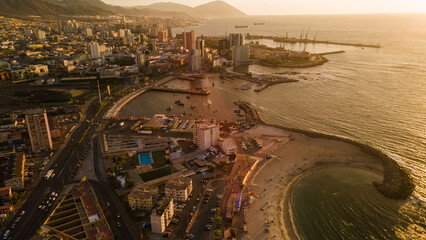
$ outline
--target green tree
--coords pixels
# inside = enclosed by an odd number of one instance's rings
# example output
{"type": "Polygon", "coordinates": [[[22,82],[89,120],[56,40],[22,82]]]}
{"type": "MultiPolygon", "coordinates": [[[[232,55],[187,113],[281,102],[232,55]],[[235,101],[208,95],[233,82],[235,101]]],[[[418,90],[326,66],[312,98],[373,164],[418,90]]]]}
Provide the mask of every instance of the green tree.
{"type": "Polygon", "coordinates": [[[135,183],[135,180],[132,178],[128,178],[130,177],[126,178],[127,185],[130,187],[133,187],[135,183]]]}
{"type": "Polygon", "coordinates": [[[232,237],[235,238],[236,238],[236,229],[235,228],[231,228],[230,231],[232,237]]]}
{"type": "Polygon", "coordinates": [[[221,217],[217,217],[216,220],[216,224],[218,225],[222,225],[223,220],[222,219],[221,217]]]}
{"type": "Polygon", "coordinates": [[[214,231],[215,235],[215,239],[221,239],[222,237],[222,231],[219,229],[217,229],[214,231]]]}

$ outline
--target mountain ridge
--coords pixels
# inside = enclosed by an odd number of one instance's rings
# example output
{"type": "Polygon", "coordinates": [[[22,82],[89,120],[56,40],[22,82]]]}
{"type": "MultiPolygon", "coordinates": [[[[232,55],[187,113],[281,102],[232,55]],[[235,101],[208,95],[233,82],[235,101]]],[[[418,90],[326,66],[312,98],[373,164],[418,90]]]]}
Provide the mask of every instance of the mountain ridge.
{"type": "Polygon", "coordinates": [[[235,17],[239,17],[246,16],[246,14],[229,4],[224,1],[220,0],[217,0],[193,7],[189,7],[189,6],[177,3],[171,2],[159,2],[144,6],[141,5],[137,6],[133,6],[134,8],[141,9],[147,8],[152,9],[159,10],[163,11],[167,9],[175,9],[173,10],[184,12],[194,17],[217,18],[235,17]]]}
{"type": "Polygon", "coordinates": [[[110,5],[100,0],[0,0],[0,15],[9,16],[26,16],[30,15],[47,16],[72,15],[99,15],[104,16],[117,14],[137,16],[158,16],[181,17],[221,18],[237,17],[246,16],[246,14],[225,2],[220,0],[209,2],[195,7],[191,7],[181,4],[170,2],[163,2],[155,3],[145,6],[140,6],[126,7],[110,5]]]}

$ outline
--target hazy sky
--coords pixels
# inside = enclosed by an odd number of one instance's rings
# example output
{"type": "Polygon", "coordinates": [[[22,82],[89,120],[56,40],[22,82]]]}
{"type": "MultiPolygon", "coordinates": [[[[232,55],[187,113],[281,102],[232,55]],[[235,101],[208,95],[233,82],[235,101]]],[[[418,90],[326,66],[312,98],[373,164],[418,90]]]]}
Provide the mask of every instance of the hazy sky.
{"type": "MultiPolygon", "coordinates": [[[[387,13],[410,12],[421,12],[426,13],[426,0],[227,0],[225,1],[249,15],[277,15],[300,14],[334,14],[357,13],[387,13]]],[[[195,6],[212,1],[210,0],[101,0],[107,3],[117,5],[124,5],[128,6],[141,5],[147,5],[156,2],[168,2],[170,1],[190,6],[195,6]]]]}

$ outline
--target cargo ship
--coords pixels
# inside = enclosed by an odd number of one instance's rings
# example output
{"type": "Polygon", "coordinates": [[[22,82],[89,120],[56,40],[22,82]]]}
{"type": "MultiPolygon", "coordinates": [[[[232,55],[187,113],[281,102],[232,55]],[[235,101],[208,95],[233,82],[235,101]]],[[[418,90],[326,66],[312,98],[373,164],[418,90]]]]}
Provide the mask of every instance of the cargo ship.
{"type": "Polygon", "coordinates": [[[264,23],[262,22],[255,22],[254,25],[264,25],[264,23]]]}
{"type": "Polygon", "coordinates": [[[235,28],[247,28],[250,26],[246,25],[235,25],[235,28]]]}

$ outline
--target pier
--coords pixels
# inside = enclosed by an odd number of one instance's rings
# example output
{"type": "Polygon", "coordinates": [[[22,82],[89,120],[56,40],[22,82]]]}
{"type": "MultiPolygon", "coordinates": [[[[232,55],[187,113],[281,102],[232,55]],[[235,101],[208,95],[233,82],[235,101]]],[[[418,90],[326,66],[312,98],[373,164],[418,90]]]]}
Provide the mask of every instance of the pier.
{"type": "Polygon", "coordinates": [[[317,44],[315,43],[324,44],[342,45],[345,46],[363,47],[374,48],[381,48],[380,44],[375,45],[371,44],[354,43],[334,42],[336,41],[322,40],[311,39],[303,38],[305,39],[299,38],[301,39],[286,37],[281,37],[265,36],[255,35],[251,35],[246,37],[248,38],[246,39],[270,39],[276,42],[298,43],[306,43],[304,44],[310,43],[317,44]]]}
{"type": "Polygon", "coordinates": [[[346,52],[342,50],[340,51],[334,51],[330,52],[318,53],[318,55],[325,56],[323,55],[328,55],[337,54],[344,53],[346,52]]]}
{"type": "Polygon", "coordinates": [[[168,92],[179,93],[189,94],[198,95],[209,95],[210,93],[210,91],[205,89],[186,89],[172,88],[159,86],[155,86],[151,88],[151,90],[168,92]]]}

